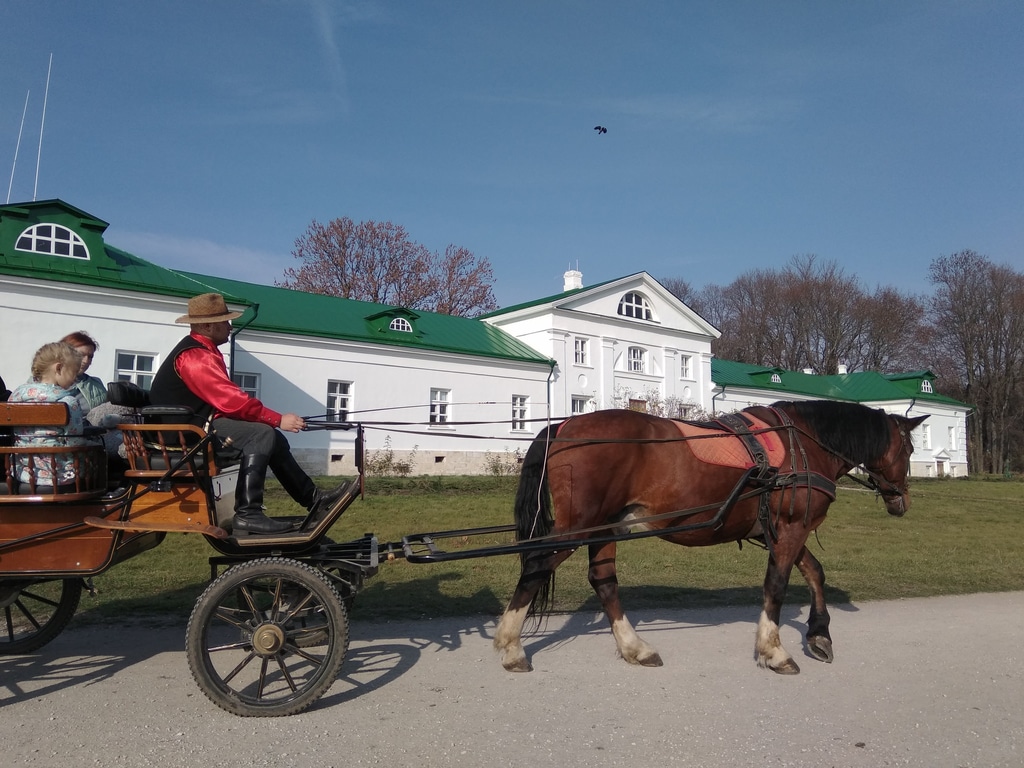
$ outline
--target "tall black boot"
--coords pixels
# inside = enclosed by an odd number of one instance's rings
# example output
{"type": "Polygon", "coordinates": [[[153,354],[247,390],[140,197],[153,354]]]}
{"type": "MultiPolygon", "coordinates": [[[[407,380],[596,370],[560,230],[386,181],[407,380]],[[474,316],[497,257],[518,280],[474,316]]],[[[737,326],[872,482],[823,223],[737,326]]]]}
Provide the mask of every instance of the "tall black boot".
{"type": "Polygon", "coordinates": [[[305,508],[316,518],[321,518],[333,512],[339,503],[345,500],[354,487],[354,481],[347,481],[330,490],[320,490],[293,457],[290,451],[281,449],[273,458],[271,466],[275,476],[292,499],[305,508]]]}
{"type": "Polygon", "coordinates": [[[319,492],[313,481],[296,461],[290,450],[279,450],[271,462],[271,468],[275,476],[289,496],[301,506],[308,509],[316,500],[319,492]]]}
{"type": "Polygon", "coordinates": [[[234,530],[257,534],[269,534],[287,531],[293,528],[292,523],[272,519],[266,516],[263,511],[264,487],[269,460],[268,456],[253,454],[242,456],[235,499],[235,513],[232,523],[234,530]]]}

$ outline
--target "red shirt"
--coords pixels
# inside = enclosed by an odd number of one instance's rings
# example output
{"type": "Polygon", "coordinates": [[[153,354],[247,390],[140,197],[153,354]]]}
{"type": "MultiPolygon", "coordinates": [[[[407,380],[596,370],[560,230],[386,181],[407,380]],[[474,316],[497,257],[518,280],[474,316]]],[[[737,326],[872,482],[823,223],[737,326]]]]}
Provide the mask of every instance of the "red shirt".
{"type": "Polygon", "coordinates": [[[202,344],[202,348],[187,349],[180,353],[175,360],[175,370],[189,390],[213,407],[213,418],[223,417],[244,421],[264,423],[276,428],[280,426],[282,418],[281,414],[265,406],[260,400],[249,395],[230,379],[223,356],[211,339],[196,333],[190,333],[191,338],[202,344]]]}

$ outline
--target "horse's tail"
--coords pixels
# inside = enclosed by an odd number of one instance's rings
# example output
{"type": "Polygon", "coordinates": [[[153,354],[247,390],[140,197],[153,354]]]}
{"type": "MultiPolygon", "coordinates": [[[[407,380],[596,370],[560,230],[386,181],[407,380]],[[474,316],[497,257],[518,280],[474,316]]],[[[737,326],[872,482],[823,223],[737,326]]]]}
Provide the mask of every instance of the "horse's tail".
{"type": "MultiPolygon", "coordinates": [[[[522,465],[515,503],[515,518],[518,541],[525,541],[550,534],[554,527],[550,499],[547,472],[547,456],[551,441],[561,424],[555,424],[544,428],[533,441],[526,453],[522,465]]],[[[547,574],[545,582],[534,597],[529,610],[530,614],[543,614],[549,606],[553,588],[554,570],[547,574]]],[[[532,553],[523,552],[520,556],[521,562],[521,575],[525,574],[528,558],[532,553]]]]}

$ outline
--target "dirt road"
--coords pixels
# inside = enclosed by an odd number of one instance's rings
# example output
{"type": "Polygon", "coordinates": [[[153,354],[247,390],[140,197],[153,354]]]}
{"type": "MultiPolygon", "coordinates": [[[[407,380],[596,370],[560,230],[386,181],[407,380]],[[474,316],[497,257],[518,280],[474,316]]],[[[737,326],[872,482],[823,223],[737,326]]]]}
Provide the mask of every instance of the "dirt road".
{"type": "Polygon", "coordinates": [[[1024,766],[1024,592],[837,606],[832,610],[836,660],[831,666],[809,659],[801,648],[803,613],[784,613],[783,641],[804,670],[798,677],[783,677],[758,669],[751,658],[758,608],[637,613],[633,618],[644,637],[662,652],[664,668],[634,668],[617,659],[604,619],[588,614],[556,617],[526,644],[536,671],[517,675],[504,673],[490,647],[493,620],[469,619],[353,624],[351,648],[340,679],[312,710],[286,719],[237,718],[214,707],[192,682],[183,652],[184,626],[114,625],[72,628],[35,656],[0,658],[0,759],[6,766],[161,766],[273,766],[278,767],[431,766],[604,766],[981,767],[1024,766]]]}

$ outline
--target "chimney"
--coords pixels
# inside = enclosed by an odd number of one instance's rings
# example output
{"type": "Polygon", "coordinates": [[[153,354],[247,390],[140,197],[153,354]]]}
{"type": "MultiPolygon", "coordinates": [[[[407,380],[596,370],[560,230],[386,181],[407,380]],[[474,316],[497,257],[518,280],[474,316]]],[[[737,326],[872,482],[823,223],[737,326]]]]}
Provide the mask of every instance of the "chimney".
{"type": "Polygon", "coordinates": [[[583,287],[582,280],[582,274],[580,271],[570,269],[564,273],[564,284],[563,291],[577,290],[583,287]]]}
{"type": "Polygon", "coordinates": [[[837,373],[840,375],[846,375],[848,372],[847,364],[843,363],[839,363],[837,369],[837,373]]]}

